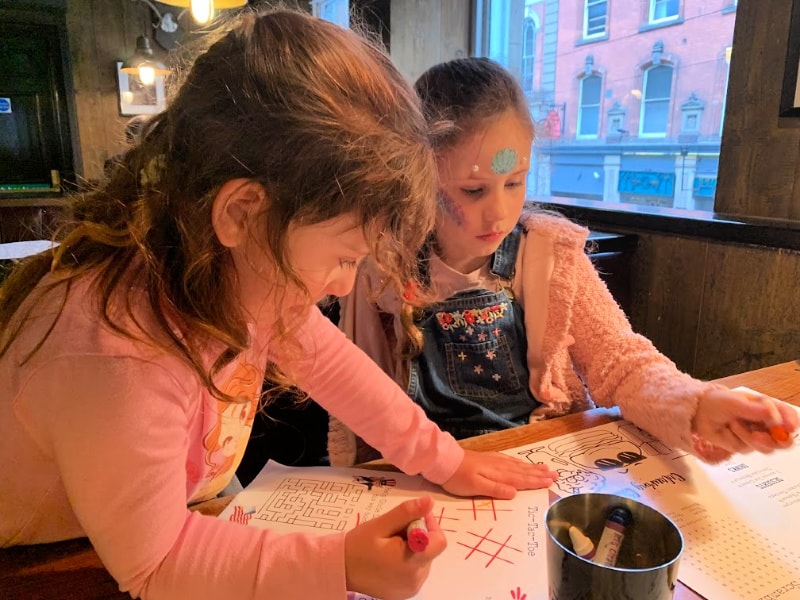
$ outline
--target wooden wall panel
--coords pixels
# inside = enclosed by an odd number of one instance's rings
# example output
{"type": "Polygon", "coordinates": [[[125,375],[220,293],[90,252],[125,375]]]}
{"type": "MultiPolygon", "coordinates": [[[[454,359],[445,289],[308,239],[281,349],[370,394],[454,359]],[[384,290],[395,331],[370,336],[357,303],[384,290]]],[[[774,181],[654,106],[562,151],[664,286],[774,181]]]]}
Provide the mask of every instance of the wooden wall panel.
{"type": "Polygon", "coordinates": [[[641,234],[633,260],[632,281],[633,305],[631,319],[634,329],[646,336],[682,369],[698,377],[711,379],[794,359],[800,354],[800,253],[759,247],[707,242],[664,235],[641,234]]]}
{"type": "Polygon", "coordinates": [[[719,212],[734,215],[748,215],[782,219],[800,220],[800,118],[794,126],[779,119],[781,93],[786,59],[791,7],[791,0],[740,0],[737,9],[726,106],[726,119],[722,139],[715,208],[719,212]]]}
{"type": "Polygon", "coordinates": [[[136,37],[143,33],[148,10],[145,4],[127,1],[111,2],[107,0],[72,0],[68,3],[67,24],[81,153],[83,158],[84,178],[93,180],[102,176],[103,162],[122,148],[124,126],[129,117],[119,116],[115,60],[123,60],[134,53],[136,37]]]}
{"type": "Polygon", "coordinates": [[[468,55],[469,43],[469,18],[468,3],[461,0],[405,0],[391,3],[391,54],[393,61],[412,83],[426,70],[435,64],[454,58],[468,55]]]}
{"type": "Polygon", "coordinates": [[[797,358],[800,353],[800,253],[780,250],[717,244],[708,256],[704,281],[704,300],[698,328],[696,357],[693,370],[702,376],[716,377],[715,373],[734,373],[797,358]]]}
{"type": "Polygon", "coordinates": [[[470,29],[469,13],[463,0],[441,0],[440,6],[442,15],[440,32],[442,47],[439,62],[449,60],[454,58],[468,56],[470,45],[470,29]]]}
{"type": "Polygon", "coordinates": [[[634,329],[650,338],[661,351],[672,359],[682,369],[692,372],[694,364],[694,351],[693,342],[703,299],[703,282],[707,249],[705,243],[687,238],[639,234],[639,241],[633,257],[631,279],[632,299],[631,321],[634,329]]]}

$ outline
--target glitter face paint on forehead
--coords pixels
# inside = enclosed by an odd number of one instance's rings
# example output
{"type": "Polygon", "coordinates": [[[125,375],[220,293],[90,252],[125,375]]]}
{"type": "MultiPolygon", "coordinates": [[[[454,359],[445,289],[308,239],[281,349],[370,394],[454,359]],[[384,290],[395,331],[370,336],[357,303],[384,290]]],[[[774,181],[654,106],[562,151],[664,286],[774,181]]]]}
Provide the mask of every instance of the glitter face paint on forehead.
{"type": "Polygon", "coordinates": [[[510,172],[517,164],[518,156],[516,151],[512,148],[505,148],[498,151],[493,158],[491,162],[491,169],[494,174],[505,174],[510,172]]]}
{"type": "MultiPolygon", "coordinates": [[[[514,148],[507,147],[500,150],[495,154],[491,161],[490,169],[493,174],[500,175],[504,175],[512,171],[515,167],[520,166],[520,167],[527,166],[528,160],[528,156],[519,156],[517,152],[514,148]]],[[[481,170],[478,164],[474,164],[471,169],[472,173],[477,173],[481,170]]]]}
{"type": "Polygon", "coordinates": [[[453,221],[459,227],[463,226],[465,217],[462,207],[452,199],[452,197],[445,191],[440,189],[438,198],[440,206],[443,210],[453,221]]]}
{"type": "Polygon", "coordinates": [[[440,182],[457,199],[461,197],[448,187],[453,181],[462,186],[472,181],[479,182],[496,178],[506,178],[529,169],[531,159],[533,132],[525,124],[516,113],[508,112],[491,120],[482,128],[467,135],[462,141],[452,148],[444,150],[439,156],[440,182]]]}

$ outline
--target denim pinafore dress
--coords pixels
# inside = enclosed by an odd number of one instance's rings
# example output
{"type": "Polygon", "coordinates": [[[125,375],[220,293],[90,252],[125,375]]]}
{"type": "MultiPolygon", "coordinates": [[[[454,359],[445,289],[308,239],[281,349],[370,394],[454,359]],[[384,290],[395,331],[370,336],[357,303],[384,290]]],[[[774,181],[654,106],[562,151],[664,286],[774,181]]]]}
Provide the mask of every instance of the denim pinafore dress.
{"type": "MultiPolygon", "coordinates": [[[[478,289],[462,292],[427,308],[417,322],[423,334],[423,352],[411,361],[407,393],[425,410],[429,418],[458,439],[514,427],[528,422],[530,413],[540,404],[528,390],[529,374],[526,359],[526,338],[522,308],[510,292],[503,289],[498,292],[478,289]]],[[[519,225],[504,240],[491,259],[491,272],[505,281],[512,279],[522,231],[519,225]]]]}

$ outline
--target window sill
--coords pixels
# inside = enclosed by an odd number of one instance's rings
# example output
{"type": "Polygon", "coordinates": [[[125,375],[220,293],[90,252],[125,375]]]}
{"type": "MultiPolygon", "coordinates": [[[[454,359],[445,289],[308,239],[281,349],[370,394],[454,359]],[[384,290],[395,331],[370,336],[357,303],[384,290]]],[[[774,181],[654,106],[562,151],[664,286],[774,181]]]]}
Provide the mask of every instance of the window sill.
{"type": "Polygon", "coordinates": [[[677,17],[675,18],[661,21],[653,23],[649,23],[641,25],[638,29],[638,33],[642,33],[671,26],[683,24],[684,22],[684,17],[677,17]]]}
{"type": "Polygon", "coordinates": [[[576,222],[591,228],[620,233],[641,233],[646,232],[668,234],[724,242],[794,250],[800,250],[800,221],[788,221],[764,218],[729,217],[718,213],[626,204],[551,196],[547,197],[530,197],[529,201],[548,209],[556,211],[576,222]]]}
{"type": "Polygon", "coordinates": [[[592,44],[597,42],[608,41],[609,39],[609,35],[606,31],[606,33],[595,36],[582,38],[574,43],[576,47],[592,44]]]}

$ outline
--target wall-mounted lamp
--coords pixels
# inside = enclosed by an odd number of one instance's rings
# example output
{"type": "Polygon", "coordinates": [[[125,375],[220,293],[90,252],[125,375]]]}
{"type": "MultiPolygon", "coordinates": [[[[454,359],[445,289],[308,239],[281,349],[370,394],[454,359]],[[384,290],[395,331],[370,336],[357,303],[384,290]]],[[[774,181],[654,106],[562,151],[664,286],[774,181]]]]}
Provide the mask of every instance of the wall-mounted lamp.
{"type": "Polygon", "coordinates": [[[158,75],[168,75],[170,72],[163,63],[157,60],[152,49],[149,38],[145,36],[138,36],[136,43],[136,49],[134,55],[124,62],[120,70],[124,73],[137,76],[143,85],[153,85],[158,75]]]}
{"type": "Polygon", "coordinates": [[[228,9],[241,7],[247,5],[247,0],[158,0],[162,4],[185,8],[190,8],[193,19],[198,23],[203,24],[207,23],[211,18],[213,11],[219,9],[228,9]]]}

